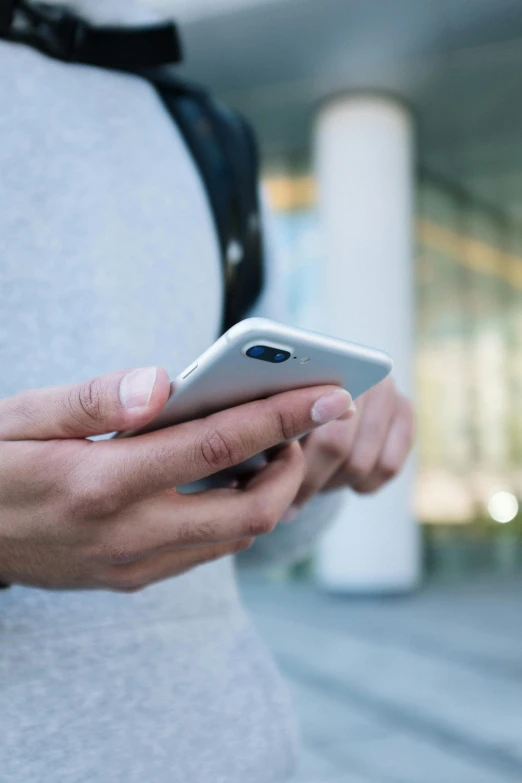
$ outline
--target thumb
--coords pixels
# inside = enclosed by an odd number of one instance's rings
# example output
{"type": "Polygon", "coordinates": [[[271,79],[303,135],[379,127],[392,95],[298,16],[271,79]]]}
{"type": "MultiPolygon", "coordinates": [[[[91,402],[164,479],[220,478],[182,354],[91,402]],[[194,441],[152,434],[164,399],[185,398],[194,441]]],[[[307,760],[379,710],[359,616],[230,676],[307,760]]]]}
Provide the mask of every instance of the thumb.
{"type": "Polygon", "coordinates": [[[115,372],[70,386],[47,388],[27,391],[0,402],[0,440],[42,440],[80,438],[108,433],[119,430],[135,429],[145,425],[154,419],[165,405],[170,393],[170,382],[166,370],[157,366],[126,371],[115,372]]]}

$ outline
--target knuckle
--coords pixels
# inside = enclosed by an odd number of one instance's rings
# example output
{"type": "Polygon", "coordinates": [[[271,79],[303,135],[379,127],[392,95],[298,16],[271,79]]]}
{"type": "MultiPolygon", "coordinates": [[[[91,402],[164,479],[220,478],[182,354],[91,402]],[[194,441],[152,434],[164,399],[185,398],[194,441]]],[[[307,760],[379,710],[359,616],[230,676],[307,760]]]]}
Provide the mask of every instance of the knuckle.
{"type": "Polygon", "coordinates": [[[266,498],[262,498],[252,502],[249,512],[249,517],[246,524],[246,535],[249,537],[255,537],[268,534],[274,529],[278,521],[278,513],[266,498]]]}
{"type": "Polygon", "coordinates": [[[94,380],[90,380],[70,390],[67,397],[66,402],[69,414],[73,420],[82,424],[93,424],[98,422],[102,413],[103,403],[103,396],[98,383],[94,380]]]}
{"type": "Polygon", "coordinates": [[[195,544],[204,544],[212,541],[216,539],[217,532],[215,523],[211,520],[201,521],[196,527],[191,521],[185,521],[179,525],[176,537],[176,546],[191,546],[195,544]]]}
{"type": "Polygon", "coordinates": [[[243,450],[242,445],[238,438],[225,430],[221,429],[213,429],[208,432],[203,440],[199,445],[200,456],[204,464],[212,470],[217,470],[225,466],[233,465],[242,461],[243,450]]]}
{"type": "Polygon", "coordinates": [[[290,440],[302,433],[303,428],[297,415],[292,409],[286,409],[277,411],[277,419],[279,436],[281,441],[290,440]]]}
{"type": "Polygon", "coordinates": [[[73,484],[69,491],[71,509],[75,516],[90,518],[106,517],[118,511],[119,503],[116,497],[107,488],[104,482],[100,479],[96,481],[89,481],[84,479],[80,482],[73,484]]]}
{"type": "Polygon", "coordinates": [[[347,466],[347,472],[349,477],[357,483],[364,481],[370,473],[372,469],[372,465],[368,458],[363,455],[353,457],[349,462],[347,466]]]}
{"type": "Polygon", "coordinates": [[[400,466],[397,462],[386,459],[380,462],[379,467],[379,473],[382,477],[384,481],[389,481],[393,479],[399,474],[400,466]]]}

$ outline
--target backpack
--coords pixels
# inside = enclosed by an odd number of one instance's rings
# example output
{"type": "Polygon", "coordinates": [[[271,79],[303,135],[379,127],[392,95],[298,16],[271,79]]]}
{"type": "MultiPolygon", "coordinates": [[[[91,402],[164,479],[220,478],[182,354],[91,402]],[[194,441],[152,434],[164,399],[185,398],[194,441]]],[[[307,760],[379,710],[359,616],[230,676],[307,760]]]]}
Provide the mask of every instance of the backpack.
{"type": "Polygon", "coordinates": [[[67,62],[85,64],[134,74],[152,83],[165,107],[175,122],[183,137],[203,181],[217,233],[225,283],[225,296],[222,332],[245,317],[258,298],[263,286],[263,251],[258,183],[259,179],[259,162],[256,141],[252,128],[242,116],[219,103],[204,90],[178,78],[171,66],[183,59],[177,26],[169,22],[142,27],[125,28],[93,25],[64,7],[26,0],[0,0],[0,38],[32,46],[48,56],[67,62]]]}

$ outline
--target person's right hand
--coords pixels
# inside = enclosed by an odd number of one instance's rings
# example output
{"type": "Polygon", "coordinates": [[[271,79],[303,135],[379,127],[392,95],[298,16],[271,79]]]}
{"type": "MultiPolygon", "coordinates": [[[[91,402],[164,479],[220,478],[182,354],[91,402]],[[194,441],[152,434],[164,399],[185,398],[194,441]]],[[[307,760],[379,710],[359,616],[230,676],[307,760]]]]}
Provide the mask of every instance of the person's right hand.
{"type": "Polygon", "coordinates": [[[128,439],[92,442],[86,437],[121,430],[134,430],[152,421],[163,407],[169,395],[169,379],[164,369],[149,369],[115,373],[75,386],[28,391],[0,402],[0,581],[50,588],[91,588],[132,591],[247,547],[255,537],[271,531],[291,504],[304,478],[305,464],[298,442],[283,448],[268,465],[242,488],[214,490],[190,495],[180,494],[173,488],[206,477],[348,413],[351,400],[347,393],[334,387],[315,387],[281,394],[266,400],[250,403],[199,420],[128,439]]]}

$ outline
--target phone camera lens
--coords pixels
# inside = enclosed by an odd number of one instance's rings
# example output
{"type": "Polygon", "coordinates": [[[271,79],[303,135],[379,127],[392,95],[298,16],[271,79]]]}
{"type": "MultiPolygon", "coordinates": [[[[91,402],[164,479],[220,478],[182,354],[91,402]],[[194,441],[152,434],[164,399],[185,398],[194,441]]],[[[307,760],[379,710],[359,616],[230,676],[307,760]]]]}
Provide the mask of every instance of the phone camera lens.
{"type": "Polygon", "coordinates": [[[247,357],[270,363],[282,363],[286,361],[290,358],[291,354],[287,351],[270,346],[263,345],[251,346],[246,351],[247,357]]]}

